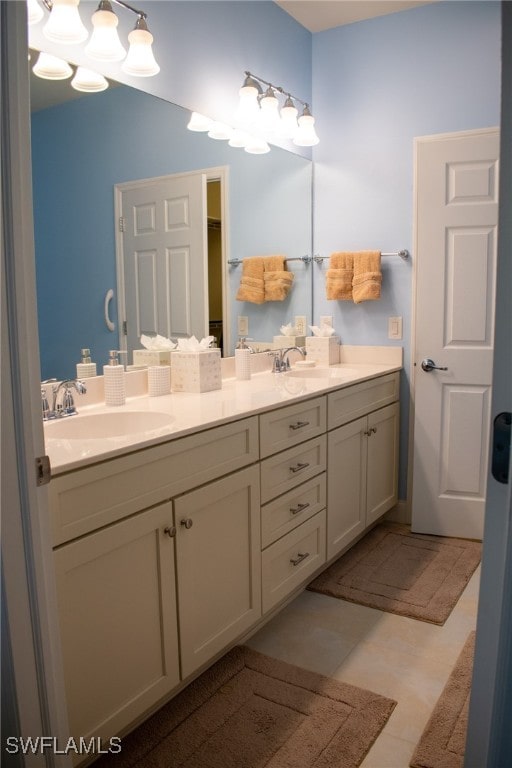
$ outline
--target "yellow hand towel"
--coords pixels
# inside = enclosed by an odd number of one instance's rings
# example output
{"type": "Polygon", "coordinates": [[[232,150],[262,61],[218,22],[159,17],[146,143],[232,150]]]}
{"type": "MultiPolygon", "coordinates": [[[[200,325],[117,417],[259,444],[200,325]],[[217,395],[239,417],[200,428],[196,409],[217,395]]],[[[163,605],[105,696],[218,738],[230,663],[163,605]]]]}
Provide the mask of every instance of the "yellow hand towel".
{"type": "Polygon", "coordinates": [[[242,276],[239,288],[236,297],[237,301],[245,301],[257,304],[262,304],[265,300],[265,295],[263,275],[264,273],[264,257],[248,257],[243,260],[242,272],[242,276]]]}
{"type": "Polygon", "coordinates": [[[328,300],[352,300],[352,288],[353,270],[354,254],[350,252],[336,252],[331,255],[329,263],[329,267],[326,272],[326,296],[328,300]]]}
{"type": "Polygon", "coordinates": [[[286,270],[285,260],[285,256],[269,256],[264,258],[264,289],[265,301],[283,301],[288,295],[292,285],[294,277],[293,273],[286,270]]]}
{"type": "Polygon", "coordinates": [[[381,255],[380,251],[362,251],[354,254],[354,273],[352,285],[352,289],[353,299],[355,303],[359,303],[363,301],[380,299],[382,278],[381,269],[381,255]]]}

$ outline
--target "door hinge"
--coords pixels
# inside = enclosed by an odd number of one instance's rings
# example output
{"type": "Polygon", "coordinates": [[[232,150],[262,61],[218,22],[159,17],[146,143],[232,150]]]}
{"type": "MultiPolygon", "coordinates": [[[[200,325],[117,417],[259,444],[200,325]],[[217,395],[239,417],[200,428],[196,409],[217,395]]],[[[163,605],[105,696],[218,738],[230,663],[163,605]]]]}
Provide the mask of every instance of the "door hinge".
{"type": "Polygon", "coordinates": [[[127,322],[125,319],[122,324],[122,331],[123,335],[127,336],[127,322]]]}
{"type": "Polygon", "coordinates": [[[121,217],[120,215],[118,224],[119,226],[119,230],[120,232],[124,232],[125,230],[125,219],[122,215],[121,217]]]}
{"type": "Polygon", "coordinates": [[[51,469],[50,460],[49,456],[45,455],[36,458],[36,482],[37,486],[41,486],[49,483],[51,479],[51,469]]]}

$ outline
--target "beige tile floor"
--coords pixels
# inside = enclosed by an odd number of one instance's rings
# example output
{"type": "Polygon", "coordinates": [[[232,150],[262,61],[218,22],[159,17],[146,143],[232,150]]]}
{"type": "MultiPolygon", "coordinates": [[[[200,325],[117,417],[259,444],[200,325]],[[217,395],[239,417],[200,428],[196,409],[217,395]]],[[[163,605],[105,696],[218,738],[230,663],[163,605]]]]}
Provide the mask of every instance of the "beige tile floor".
{"type": "Polygon", "coordinates": [[[443,627],[387,613],[307,591],[301,594],[246,643],[255,650],[342,681],[366,688],[396,700],[397,706],[362,764],[362,768],[407,768],[415,747],[470,631],[475,628],[480,570],[478,568],[443,627]]]}

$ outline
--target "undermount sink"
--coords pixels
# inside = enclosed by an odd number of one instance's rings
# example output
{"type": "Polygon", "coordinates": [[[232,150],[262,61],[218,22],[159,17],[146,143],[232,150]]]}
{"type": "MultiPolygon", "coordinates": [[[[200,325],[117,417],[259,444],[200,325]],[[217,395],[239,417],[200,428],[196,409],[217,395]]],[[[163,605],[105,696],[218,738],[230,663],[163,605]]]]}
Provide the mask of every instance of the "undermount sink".
{"type": "Polygon", "coordinates": [[[124,436],[148,432],[168,426],[172,421],[172,417],[168,414],[160,412],[142,411],[123,411],[81,415],[66,417],[45,423],[45,433],[48,438],[61,439],[82,440],[124,436]]]}
{"type": "Polygon", "coordinates": [[[348,368],[303,368],[299,369],[293,369],[285,373],[286,376],[298,378],[341,378],[353,375],[356,371],[356,369],[348,368]]]}

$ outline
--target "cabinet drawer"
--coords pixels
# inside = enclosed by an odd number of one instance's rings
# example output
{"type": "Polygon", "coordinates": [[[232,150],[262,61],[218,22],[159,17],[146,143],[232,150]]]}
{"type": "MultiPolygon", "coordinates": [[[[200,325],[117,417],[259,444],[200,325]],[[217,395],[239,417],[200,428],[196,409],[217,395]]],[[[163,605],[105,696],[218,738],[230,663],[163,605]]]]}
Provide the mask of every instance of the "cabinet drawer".
{"type": "Polygon", "coordinates": [[[53,527],[53,544],[57,545],[77,537],[250,464],[258,460],[258,425],[256,416],[146,449],[54,478],[49,485],[50,503],[53,527]]]}
{"type": "Polygon", "coordinates": [[[328,429],[332,429],[349,422],[372,411],[398,400],[399,396],[399,371],[338,390],[328,395],[328,429]]]}
{"type": "Polygon", "coordinates": [[[266,459],[261,462],[261,499],[263,504],[290,490],[299,484],[325,470],[326,464],[326,436],[324,435],[266,459]]]}
{"type": "Polygon", "coordinates": [[[262,548],[266,547],[304,522],[325,507],[326,501],[326,477],[323,473],[263,506],[261,510],[261,524],[262,548]]]}
{"type": "Polygon", "coordinates": [[[318,568],[326,561],[325,509],[323,510],[266,549],[262,554],[262,605],[264,613],[278,603],[303,582],[318,568]]]}
{"type": "Polygon", "coordinates": [[[260,454],[262,458],[273,454],[321,434],[326,431],[326,397],[315,398],[315,399],[260,415],[260,454]]]}

